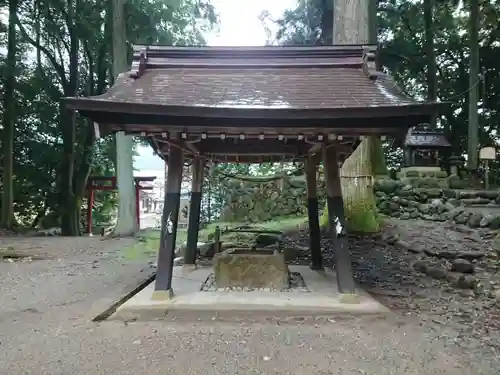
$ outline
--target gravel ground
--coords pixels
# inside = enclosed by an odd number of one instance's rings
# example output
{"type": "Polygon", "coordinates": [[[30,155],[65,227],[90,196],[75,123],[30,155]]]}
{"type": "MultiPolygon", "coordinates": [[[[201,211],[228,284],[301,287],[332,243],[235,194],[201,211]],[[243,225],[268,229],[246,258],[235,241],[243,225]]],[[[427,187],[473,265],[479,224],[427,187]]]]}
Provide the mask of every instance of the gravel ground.
{"type": "Polygon", "coordinates": [[[315,374],[475,374],[498,374],[498,363],[489,347],[470,350],[457,345],[456,330],[450,325],[426,323],[418,316],[400,312],[385,318],[323,318],[285,321],[274,320],[234,323],[221,323],[210,320],[191,322],[169,321],[125,324],[116,322],[93,323],[89,320],[134,287],[152,271],[147,266],[149,259],[125,260],[120,257],[119,249],[131,244],[131,240],[113,240],[101,241],[97,238],[36,238],[24,239],[0,238],[0,248],[8,245],[53,258],[28,262],[0,262],[0,374],[66,375],[71,374],[135,374],[315,374]]]}

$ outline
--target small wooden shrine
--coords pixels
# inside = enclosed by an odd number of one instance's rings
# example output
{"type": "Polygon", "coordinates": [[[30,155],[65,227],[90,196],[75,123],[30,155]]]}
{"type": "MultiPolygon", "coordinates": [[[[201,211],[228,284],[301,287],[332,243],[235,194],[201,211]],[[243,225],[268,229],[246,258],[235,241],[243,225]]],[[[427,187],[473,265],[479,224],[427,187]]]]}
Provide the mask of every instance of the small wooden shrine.
{"type": "Polygon", "coordinates": [[[84,98],[64,98],[66,105],[98,124],[101,134],[121,131],[146,138],[169,165],[157,272],[153,299],[167,299],[172,297],[172,275],[180,199],[182,168],[185,159],[192,159],[193,181],[189,214],[188,244],[185,254],[185,265],[195,265],[196,249],[204,166],[206,162],[238,162],[251,163],[302,160],[307,164],[308,200],[312,269],[323,269],[316,192],[316,164],[323,159],[331,235],[336,251],[336,270],[339,290],[343,293],[355,293],[355,287],[345,229],[345,219],[339,173],[339,161],[351,154],[362,137],[372,135],[403,137],[407,129],[430,121],[441,104],[417,102],[403,94],[388,75],[376,70],[375,58],[376,46],[343,45],[338,46],[270,47],[184,47],[136,46],[131,70],[120,75],[113,86],[103,95],[84,98]]]}
{"type": "Polygon", "coordinates": [[[435,129],[431,129],[425,125],[421,125],[419,126],[410,128],[407,133],[403,144],[404,154],[404,167],[411,167],[415,166],[419,167],[439,167],[440,161],[441,153],[451,147],[443,131],[435,129]]]}

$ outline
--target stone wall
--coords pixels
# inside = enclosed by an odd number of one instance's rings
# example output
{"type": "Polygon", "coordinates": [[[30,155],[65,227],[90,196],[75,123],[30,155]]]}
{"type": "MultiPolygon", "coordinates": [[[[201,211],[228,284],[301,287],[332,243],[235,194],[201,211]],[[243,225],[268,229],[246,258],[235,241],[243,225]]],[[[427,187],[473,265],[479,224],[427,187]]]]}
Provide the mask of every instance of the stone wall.
{"type": "MultiPolygon", "coordinates": [[[[305,178],[297,177],[290,177],[267,183],[260,183],[245,181],[231,184],[231,193],[226,198],[227,203],[221,214],[221,221],[254,222],[266,221],[281,216],[303,216],[307,215],[307,190],[305,178]]],[[[318,181],[318,191],[319,207],[321,208],[324,203],[324,185],[322,181],[318,181]]]]}
{"type": "Polygon", "coordinates": [[[500,191],[487,191],[457,190],[446,188],[416,188],[395,180],[378,180],[375,185],[375,190],[377,206],[380,213],[405,220],[412,219],[422,219],[432,221],[452,221],[458,224],[465,224],[473,228],[485,227],[500,229],[500,191]]]}
{"type": "MultiPolygon", "coordinates": [[[[493,229],[500,229],[500,191],[465,190],[435,187],[416,187],[409,184],[404,180],[379,179],[375,182],[374,186],[377,208],[379,212],[385,215],[399,218],[403,220],[420,219],[439,222],[446,221],[452,221],[458,224],[465,224],[473,228],[486,227],[493,229]]],[[[228,203],[223,210],[221,219],[225,221],[242,222],[258,222],[265,221],[282,216],[307,216],[307,192],[305,179],[300,177],[294,177],[266,183],[246,182],[236,182],[231,185],[231,193],[227,198],[228,203]]],[[[320,210],[324,204],[324,185],[322,181],[318,181],[318,194],[320,210]]]]}

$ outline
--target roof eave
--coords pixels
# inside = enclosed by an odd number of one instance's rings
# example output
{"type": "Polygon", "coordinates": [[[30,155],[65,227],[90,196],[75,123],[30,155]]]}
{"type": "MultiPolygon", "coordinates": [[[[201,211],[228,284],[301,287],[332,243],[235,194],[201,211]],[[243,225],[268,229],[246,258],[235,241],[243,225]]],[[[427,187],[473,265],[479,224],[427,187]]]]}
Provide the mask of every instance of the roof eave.
{"type": "Polygon", "coordinates": [[[361,107],[313,108],[292,108],[282,107],[278,108],[268,107],[264,108],[258,107],[220,107],[198,106],[178,106],[143,103],[126,103],[100,99],[71,97],[63,98],[63,104],[71,109],[89,112],[129,113],[149,115],[159,115],[213,118],[276,119],[320,119],[374,117],[394,117],[403,115],[435,115],[446,103],[415,103],[405,105],[361,107]]]}

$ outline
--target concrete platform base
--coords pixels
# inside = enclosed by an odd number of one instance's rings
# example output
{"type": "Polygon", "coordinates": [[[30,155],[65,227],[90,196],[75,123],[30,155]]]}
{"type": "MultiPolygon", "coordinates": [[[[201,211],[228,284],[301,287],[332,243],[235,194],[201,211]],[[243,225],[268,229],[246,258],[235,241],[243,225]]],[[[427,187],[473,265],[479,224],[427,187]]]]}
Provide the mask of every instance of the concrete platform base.
{"type": "Polygon", "coordinates": [[[172,284],[173,296],[170,300],[154,300],[154,284],[152,283],[119,307],[109,319],[120,320],[152,320],[165,318],[168,314],[169,319],[177,315],[181,317],[191,316],[195,318],[207,313],[216,316],[228,316],[233,317],[246,316],[255,317],[257,313],[262,316],[315,316],[389,313],[388,309],[376,301],[363,291],[358,289],[358,298],[348,298],[338,292],[335,272],[330,270],[320,271],[311,270],[308,266],[289,266],[291,272],[300,272],[310,292],[272,292],[258,291],[242,292],[234,291],[214,292],[200,291],[201,286],[213,271],[211,267],[202,267],[195,269],[186,269],[181,266],[174,268],[174,275],[172,284]]]}

